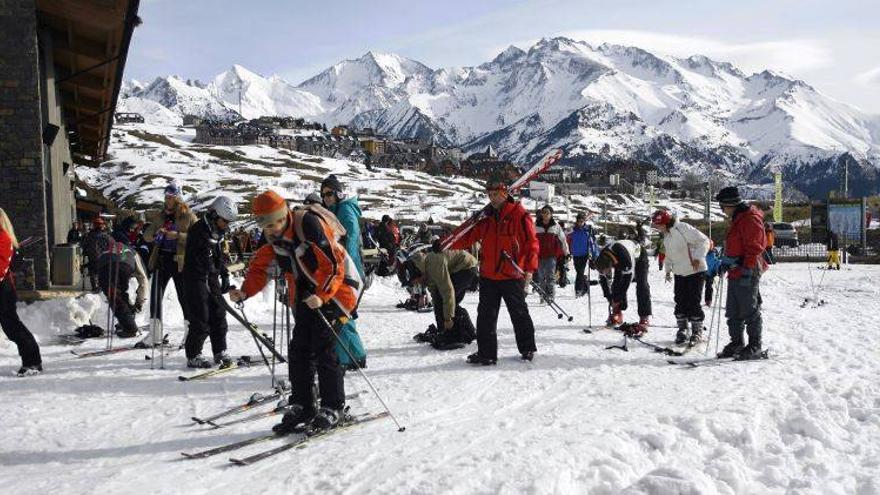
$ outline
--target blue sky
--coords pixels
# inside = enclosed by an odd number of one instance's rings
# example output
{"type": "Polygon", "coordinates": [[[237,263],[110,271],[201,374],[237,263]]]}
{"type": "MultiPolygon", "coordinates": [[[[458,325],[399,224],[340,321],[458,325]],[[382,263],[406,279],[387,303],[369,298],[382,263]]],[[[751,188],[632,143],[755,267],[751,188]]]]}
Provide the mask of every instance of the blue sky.
{"type": "Polygon", "coordinates": [[[265,0],[142,0],[140,13],[145,23],[135,31],[125,77],[146,80],[159,75],[176,74],[186,77],[208,79],[237,63],[264,75],[278,74],[296,84],[341,60],[355,58],[370,50],[398,53],[433,67],[474,65],[487,61],[511,43],[524,48],[542,37],[562,35],[597,43],[604,41],[638,46],[649,50],[676,55],[702,54],[734,63],[748,72],[771,68],[802,79],[828,95],[880,115],[880,1],[825,0],[649,1],[526,0],[362,1],[338,0],[334,2],[265,0]]]}

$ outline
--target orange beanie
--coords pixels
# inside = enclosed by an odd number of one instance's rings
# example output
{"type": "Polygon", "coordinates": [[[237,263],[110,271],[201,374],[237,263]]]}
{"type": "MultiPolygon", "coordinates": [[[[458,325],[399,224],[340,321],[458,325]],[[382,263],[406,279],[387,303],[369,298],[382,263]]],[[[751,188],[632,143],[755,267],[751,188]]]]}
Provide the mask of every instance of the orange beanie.
{"type": "Polygon", "coordinates": [[[252,203],[252,211],[256,221],[262,228],[287,214],[288,210],[286,201],[278,194],[271,190],[263,193],[255,197],[252,203]]]}

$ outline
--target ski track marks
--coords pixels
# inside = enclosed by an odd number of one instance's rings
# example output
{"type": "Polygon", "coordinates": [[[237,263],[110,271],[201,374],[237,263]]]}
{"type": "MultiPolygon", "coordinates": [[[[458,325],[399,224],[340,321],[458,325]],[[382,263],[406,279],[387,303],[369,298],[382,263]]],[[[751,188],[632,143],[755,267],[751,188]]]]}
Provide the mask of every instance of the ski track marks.
{"type": "MultiPolygon", "coordinates": [[[[106,310],[95,296],[20,306],[21,316],[42,342],[46,374],[21,380],[7,375],[19,362],[11,343],[0,340],[0,392],[4,397],[0,484],[6,493],[213,493],[225,491],[305,493],[589,493],[593,494],[764,493],[880,494],[880,354],[875,311],[880,267],[864,266],[827,273],[818,294],[826,306],[801,308],[804,297],[812,295],[806,264],[775,264],[763,279],[765,346],[771,349],[771,360],[691,369],[666,364],[667,357],[632,341],[627,352],[604,349],[621,341],[619,332],[581,333],[587,322],[586,298],[574,300],[571,286],[558,292],[557,301],[576,318],[571,325],[529,296],[538,346],[535,362],[520,362],[507,312],[499,313],[499,365],[483,367],[463,363],[476,346],[442,353],[412,340],[434,317],[393,308],[402,295],[391,279],[377,281],[364,298],[358,327],[370,352],[367,372],[407,430],[402,434],[386,419],[312,442],[254,466],[228,468],[228,454],[201,460],[179,460],[179,452],[209,448],[264,433],[279,417],[214,430],[191,423],[191,415],[206,416],[269,389],[269,379],[262,365],[197,382],[177,382],[185,358],[180,350],[166,357],[166,370],[150,370],[145,350],[85,359],[71,359],[68,346],[47,344],[55,334],[66,333],[89,317],[98,322],[106,310]]],[[[657,326],[673,324],[671,286],[655,271],[650,272],[657,326]]],[[[271,335],[271,293],[249,300],[247,315],[271,335]]],[[[247,333],[231,321],[229,343],[232,354],[257,354],[247,333]]],[[[175,343],[182,336],[180,308],[169,296],[166,329],[175,343]]],[[[369,392],[349,402],[354,412],[382,411],[380,404],[369,392]]],[[[667,346],[676,330],[657,327],[645,337],[651,342],[667,346]]],[[[599,295],[593,301],[593,324],[601,324],[606,305],[599,295]]],[[[356,372],[345,375],[349,391],[367,388],[356,372]]],[[[252,454],[280,440],[238,450],[235,456],[252,454]]],[[[468,294],[464,304],[476,318],[476,295],[468,294]]],[[[95,338],[79,348],[101,349],[105,341],[95,338]]],[[[627,320],[636,319],[633,290],[627,320]]],[[[722,318],[720,345],[728,339],[722,318]]],[[[703,347],[687,357],[703,357],[703,347]]],[[[714,334],[707,351],[716,351],[714,334]]],[[[286,367],[278,366],[279,375],[286,378],[286,367]]]]}

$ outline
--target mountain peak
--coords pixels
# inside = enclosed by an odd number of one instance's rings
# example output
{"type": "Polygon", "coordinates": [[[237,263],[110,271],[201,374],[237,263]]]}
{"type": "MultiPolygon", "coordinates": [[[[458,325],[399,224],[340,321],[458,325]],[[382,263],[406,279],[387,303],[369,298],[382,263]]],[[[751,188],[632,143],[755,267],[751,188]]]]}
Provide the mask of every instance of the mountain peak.
{"type": "Polygon", "coordinates": [[[514,60],[526,55],[525,51],[513,45],[510,45],[493,59],[491,63],[506,63],[510,61],[514,60]]]}

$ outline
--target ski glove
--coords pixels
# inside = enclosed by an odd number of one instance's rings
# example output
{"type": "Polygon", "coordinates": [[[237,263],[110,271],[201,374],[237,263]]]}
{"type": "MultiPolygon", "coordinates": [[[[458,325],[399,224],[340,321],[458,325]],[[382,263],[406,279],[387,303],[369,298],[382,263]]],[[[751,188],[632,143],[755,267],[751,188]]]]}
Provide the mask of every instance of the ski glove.
{"type": "Polygon", "coordinates": [[[741,280],[746,281],[750,280],[753,274],[753,270],[749,268],[742,268],[740,272],[741,276],[740,277],[741,280]]]}
{"type": "Polygon", "coordinates": [[[724,273],[734,267],[738,265],[739,259],[731,256],[722,256],[719,260],[719,264],[717,269],[719,273],[724,273]]]}
{"type": "Polygon", "coordinates": [[[131,310],[135,313],[139,313],[142,311],[143,307],[144,301],[139,299],[140,300],[136,300],[131,310]]]}

